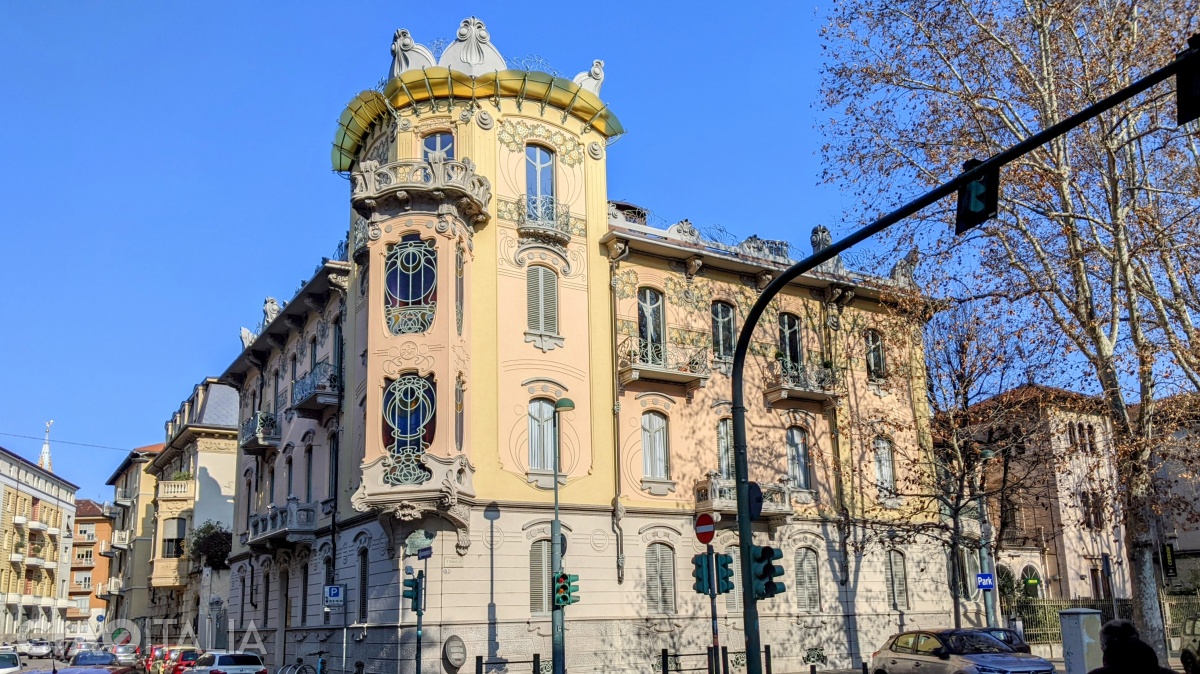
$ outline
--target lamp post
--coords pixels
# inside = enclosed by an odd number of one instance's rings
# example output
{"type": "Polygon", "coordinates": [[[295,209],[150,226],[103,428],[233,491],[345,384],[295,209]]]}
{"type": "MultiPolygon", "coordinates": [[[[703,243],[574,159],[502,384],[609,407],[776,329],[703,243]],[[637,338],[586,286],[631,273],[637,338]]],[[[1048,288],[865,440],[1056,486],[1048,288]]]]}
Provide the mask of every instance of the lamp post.
{"type": "MultiPolygon", "coordinates": [[[[559,514],[559,482],[561,434],[560,414],[575,410],[574,402],[568,398],[561,398],[555,404],[555,442],[553,454],[553,479],[554,513],[551,527],[552,579],[562,572],[561,524],[559,514]]],[[[552,674],[565,674],[564,607],[557,605],[553,600],[553,582],[551,582],[552,624],[552,674]]]]}

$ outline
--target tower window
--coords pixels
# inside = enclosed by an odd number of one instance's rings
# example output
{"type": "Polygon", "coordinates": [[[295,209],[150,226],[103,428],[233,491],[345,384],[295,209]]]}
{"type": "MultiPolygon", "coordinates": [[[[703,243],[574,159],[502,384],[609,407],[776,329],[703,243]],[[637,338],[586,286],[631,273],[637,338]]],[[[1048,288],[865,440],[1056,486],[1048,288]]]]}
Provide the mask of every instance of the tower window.
{"type": "Polygon", "coordinates": [[[440,154],[448,161],[455,158],[453,133],[447,132],[436,132],[425,136],[422,140],[422,157],[424,161],[430,161],[435,155],[440,154]]]}

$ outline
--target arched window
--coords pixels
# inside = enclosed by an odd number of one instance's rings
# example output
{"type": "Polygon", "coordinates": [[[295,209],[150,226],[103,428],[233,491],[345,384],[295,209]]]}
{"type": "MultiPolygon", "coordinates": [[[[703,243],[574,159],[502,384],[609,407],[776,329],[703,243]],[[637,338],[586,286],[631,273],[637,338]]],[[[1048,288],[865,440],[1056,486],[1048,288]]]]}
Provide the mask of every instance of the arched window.
{"type": "Polygon", "coordinates": [[[1073,423],[1068,423],[1067,427],[1068,431],[1068,437],[1069,445],[1071,449],[1075,449],[1078,447],[1078,443],[1075,426],[1073,423]]]}
{"type": "Polygon", "coordinates": [[[711,304],[712,339],[714,360],[729,360],[733,358],[736,339],[734,323],[734,310],[733,306],[725,302],[716,301],[711,304]]]}
{"type": "Polygon", "coordinates": [[[1026,439],[1022,427],[1018,425],[1013,427],[1011,432],[1015,450],[1017,455],[1024,455],[1027,450],[1026,439]]]}
{"type": "Polygon", "coordinates": [[[365,547],[359,551],[358,556],[359,567],[358,572],[358,600],[357,615],[359,623],[366,623],[368,618],[369,584],[369,560],[368,549],[365,547]]]}
{"type": "Polygon", "coordinates": [[[389,330],[393,335],[423,333],[429,329],[435,316],[437,293],[437,265],[435,244],[431,241],[424,241],[415,233],[403,237],[400,242],[389,246],[385,264],[385,316],[389,330]]]}
{"type": "Polygon", "coordinates": [[[297,379],[297,356],[293,353],[290,358],[290,380],[293,387],[297,379]]]}
{"type": "Polygon", "coordinates": [[[665,309],[662,294],[654,288],[644,287],[638,289],[638,329],[640,362],[652,365],[665,366],[666,360],[665,333],[665,309]]]}
{"type": "Polygon", "coordinates": [[[283,618],[283,627],[292,627],[292,598],[290,592],[290,575],[288,569],[285,567],[280,570],[279,577],[280,587],[279,600],[282,606],[280,607],[283,618]]]}
{"type": "Polygon", "coordinates": [[[529,144],[526,148],[526,171],[527,221],[552,223],[556,221],[557,209],[555,198],[555,154],[545,147],[529,144]]]}
{"type": "Polygon", "coordinates": [[[327,485],[327,491],[326,498],[333,498],[337,492],[337,487],[336,478],[338,474],[339,448],[339,436],[337,432],[329,434],[328,444],[327,485]]]}
{"type": "Polygon", "coordinates": [[[550,268],[539,265],[531,265],[527,270],[527,328],[526,341],[534,341],[537,336],[544,335],[555,336],[559,335],[557,274],[550,268]]]}
{"type": "Polygon", "coordinates": [[[669,458],[668,425],[667,418],[659,412],[651,411],[642,414],[642,438],[644,466],[644,478],[665,480],[669,479],[669,458]]]}
{"type": "Polygon", "coordinates": [[[795,566],[798,608],[801,612],[820,612],[819,574],[818,559],[816,551],[811,548],[798,548],[795,554],[795,566]]]}
{"type": "Polygon", "coordinates": [[[728,480],[735,479],[734,445],[731,419],[721,419],[718,424],[717,435],[718,433],[719,467],[720,478],[728,480]]]}
{"type": "Polygon", "coordinates": [[[533,542],[530,549],[529,566],[529,603],[531,615],[548,615],[551,611],[552,594],[551,581],[552,567],[551,540],[539,540],[533,542]]]}
{"type": "Polygon", "coordinates": [[[872,380],[878,380],[886,378],[887,374],[886,358],[883,339],[879,331],[869,329],[864,332],[866,351],[866,365],[868,378],[872,380]]]}
{"type": "Polygon", "coordinates": [[[410,373],[388,383],[384,392],[383,403],[384,426],[383,431],[383,440],[390,459],[385,468],[385,480],[391,484],[420,484],[429,478],[429,471],[422,466],[418,460],[432,442],[436,425],[436,390],[431,377],[423,378],[410,373]]]}
{"type": "Polygon", "coordinates": [[[1077,436],[1079,444],[1079,451],[1087,451],[1087,439],[1085,427],[1082,422],[1077,422],[1077,436]]]}
{"type": "Polygon", "coordinates": [[[1087,446],[1088,452],[1092,454],[1097,454],[1097,449],[1094,426],[1090,424],[1086,426],[1087,446]]]}
{"type": "Polygon", "coordinates": [[[254,509],[252,500],[254,492],[253,489],[252,481],[248,476],[245,482],[245,490],[243,496],[245,507],[245,527],[247,531],[250,529],[250,523],[252,514],[254,509]]]}
{"type": "Polygon", "coordinates": [[[793,486],[798,489],[812,490],[811,465],[808,433],[803,427],[794,426],[787,429],[788,462],[789,474],[793,486]]]}
{"type": "Polygon", "coordinates": [[[310,373],[316,367],[317,361],[317,355],[318,351],[317,346],[317,340],[316,335],[310,338],[308,346],[309,358],[309,369],[310,373]]]}
{"type": "Polygon", "coordinates": [[[293,464],[293,460],[291,456],[288,456],[285,462],[286,490],[285,500],[289,498],[293,495],[293,479],[294,475],[293,464]]]}
{"type": "Polygon", "coordinates": [[[787,370],[798,370],[803,364],[803,349],[801,335],[800,319],[795,315],[787,313],[779,313],[779,340],[780,360],[784,363],[787,370]]]}
{"type": "Polygon", "coordinates": [[[904,556],[899,550],[887,550],[886,577],[889,605],[895,610],[903,610],[908,608],[908,594],[906,565],[904,556]]]}
{"type": "Polygon", "coordinates": [[[246,587],[246,579],[243,574],[240,579],[240,584],[241,600],[239,608],[239,625],[244,628],[245,626],[245,608],[250,602],[250,597],[247,596],[246,587]]]}
{"type": "Polygon", "coordinates": [[[727,548],[724,553],[732,558],[731,568],[734,573],[732,580],[734,585],[734,589],[726,594],[726,613],[733,614],[742,612],[742,589],[740,559],[740,552],[737,546],[735,545],[727,548]]]}
{"type": "Polygon", "coordinates": [[[272,396],[275,405],[273,412],[277,414],[281,414],[285,405],[281,404],[280,393],[281,374],[279,369],[277,367],[273,372],[272,396]]]}
{"type": "Polygon", "coordinates": [[[894,448],[891,440],[879,435],[873,442],[878,485],[880,498],[889,498],[896,495],[896,480],[894,460],[894,448]]]}
{"type": "Polygon", "coordinates": [[[998,565],[996,569],[997,589],[1000,596],[1006,598],[1011,599],[1015,597],[1017,589],[1017,582],[1013,572],[1010,568],[1004,565],[998,565]]]}
{"type": "Polygon", "coordinates": [[[1040,573],[1032,565],[1027,565],[1022,569],[1021,580],[1022,592],[1025,597],[1030,598],[1039,598],[1041,595],[1041,580],[1040,573]]]}
{"type": "Polygon", "coordinates": [[[266,494],[265,505],[272,505],[275,501],[276,487],[275,472],[275,468],[273,464],[268,469],[268,489],[266,494]]]}
{"type": "Polygon", "coordinates": [[[554,454],[557,442],[557,436],[554,403],[547,399],[538,398],[529,402],[529,470],[554,471],[554,454]]]}
{"type": "Polygon", "coordinates": [[[673,615],[675,611],[675,558],[674,551],[669,545],[662,543],[653,543],[647,546],[646,557],[647,601],[649,614],[668,615],[673,615]]]}
{"type": "Polygon", "coordinates": [[[448,161],[454,159],[454,137],[452,133],[443,131],[429,134],[422,139],[422,157],[424,161],[429,162],[435,154],[440,154],[448,161]]]}
{"type": "Polygon", "coordinates": [[[977,586],[976,575],[981,571],[977,552],[964,547],[959,547],[957,560],[951,560],[948,555],[947,559],[948,563],[956,564],[955,568],[948,569],[948,577],[957,581],[957,598],[971,600],[976,599],[980,591],[977,586]]]}
{"type": "Polygon", "coordinates": [[[313,453],[311,445],[307,445],[304,450],[305,472],[305,502],[309,503],[313,502],[313,453]]]}

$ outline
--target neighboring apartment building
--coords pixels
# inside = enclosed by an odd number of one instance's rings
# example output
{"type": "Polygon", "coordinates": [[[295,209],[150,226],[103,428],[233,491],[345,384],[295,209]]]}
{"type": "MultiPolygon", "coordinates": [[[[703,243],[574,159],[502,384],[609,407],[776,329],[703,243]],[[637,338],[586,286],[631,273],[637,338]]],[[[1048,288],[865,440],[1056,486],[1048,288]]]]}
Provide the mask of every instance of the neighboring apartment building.
{"type": "Polygon", "coordinates": [[[174,620],[195,632],[200,648],[223,647],[216,639],[227,634],[222,617],[229,587],[228,570],[210,568],[188,550],[189,535],[199,526],[211,521],[228,531],[232,524],[237,456],[238,392],[233,388],[209,377],[195,387],[192,394],[165,425],[166,439],[163,450],[153,456],[145,471],[156,479],[153,503],[155,521],[149,579],[151,598],[149,615],[152,620],[174,620]]]}
{"type": "Polygon", "coordinates": [[[96,591],[98,596],[107,601],[106,621],[130,621],[137,625],[145,640],[150,637],[150,618],[152,599],[149,583],[154,546],[154,501],[156,486],[155,476],[146,470],[150,463],[165,447],[161,443],[133,449],[121,462],[105,484],[114,487],[114,501],[109,513],[112,520],[112,535],[99,541],[96,554],[110,559],[110,571],[107,578],[100,578],[96,591]]]}
{"type": "Polygon", "coordinates": [[[1128,598],[1131,593],[1123,527],[1124,516],[1112,444],[1111,424],[1100,399],[1075,392],[1031,383],[993,397],[978,407],[993,410],[988,416],[998,451],[988,470],[992,490],[998,489],[1003,475],[1008,474],[1006,496],[991,499],[988,512],[996,534],[995,555],[998,584],[1002,595],[1070,599],[1128,598]],[[1110,576],[1105,575],[1104,559],[1109,559],[1110,576]]]}
{"type": "Polygon", "coordinates": [[[70,556],[65,561],[69,560],[70,570],[68,593],[71,604],[66,613],[66,633],[91,635],[99,632],[100,622],[97,618],[104,615],[107,609],[106,602],[97,594],[109,579],[110,557],[98,553],[101,543],[111,541],[112,533],[111,504],[103,505],[88,499],[79,499],[76,504],[76,515],[73,532],[70,540],[71,548],[70,556]]]}
{"type": "MultiPolygon", "coordinates": [[[[704,240],[686,220],[662,229],[634,206],[609,202],[606,187],[607,142],[624,131],[599,96],[603,62],[569,81],[540,72],[509,69],[480,21],[471,16],[437,60],[405,31],[396,32],[390,81],[358,95],[343,113],[334,147],[334,170],[350,173],[349,254],[324,263],[283,308],[269,299],[257,335],[243,328],[243,351],[220,378],[241,390],[240,456],[229,616],[242,638],[254,628],[276,667],[320,646],[366,663],[366,671],[413,671],[415,615],[399,598],[406,566],[426,571],[428,581],[423,660],[432,672],[449,638],[460,636],[468,655],[521,660],[550,653],[550,527],[553,485],[561,485],[566,570],[579,576],[583,600],[567,609],[568,669],[577,672],[644,668],[663,647],[699,651],[710,638],[709,600],[691,591],[690,558],[701,550],[691,522],[698,511],[720,515],[717,549],[734,549],[729,363],[740,320],[772,277],[789,264],[786,243],[750,238],[733,247],[704,240]],[[323,611],[321,587],[343,585],[345,606],[323,611]],[[563,460],[557,476],[550,465],[558,446],[563,460]]],[[[746,372],[752,475],[765,489],[764,518],[754,526],[756,543],[778,545],[785,553],[787,594],[760,604],[762,633],[780,669],[824,660],[847,667],[865,658],[899,627],[944,627],[950,607],[943,574],[946,553],[938,541],[899,542],[886,537],[889,522],[935,516],[896,496],[898,482],[924,479],[907,473],[930,448],[919,322],[898,311],[890,296],[911,294],[911,259],[885,280],[850,273],[835,259],[789,286],[760,324],[746,372]]],[[[719,599],[723,639],[735,651],[742,638],[741,600],[736,592],[719,599]]],[[[829,232],[818,226],[811,237],[815,249],[829,244],[829,232]]],[[[966,619],[977,624],[981,607],[973,603],[966,619]]]]}
{"type": "Polygon", "coordinates": [[[70,532],[75,516],[75,496],[78,486],[59,477],[50,470],[48,430],[47,439],[43,447],[41,465],[35,464],[0,446],[0,585],[0,594],[4,604],[0,612],[0,639],[11,641],[18,636],[36,635],[47,636],[64,632],[64,615],[72,604],[68,596],[69,558],[71,546],[63,532],[70,532]]]}

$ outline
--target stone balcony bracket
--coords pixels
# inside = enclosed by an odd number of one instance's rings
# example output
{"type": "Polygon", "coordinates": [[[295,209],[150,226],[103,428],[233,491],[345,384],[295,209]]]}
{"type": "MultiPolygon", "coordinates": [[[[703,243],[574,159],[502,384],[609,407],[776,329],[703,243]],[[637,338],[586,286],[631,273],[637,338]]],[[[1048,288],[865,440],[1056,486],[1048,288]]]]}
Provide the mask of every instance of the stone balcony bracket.
{"type": "Polygon", "coordinates": [[[656,381],[682,385],[690,400],[695,390],[704,386],[711,376],[708,360],[708,348],[647,340],[634,336],[627,336],[618,346],[618,378],[622,387],[634,381],[656,381]]]}
{"type": "Polygon", "coordinates": [[[460,453],[447,458],[427,453],[419,456],[418,460],[430,477],[419,484],[395,484],[388,481],[391,456],[380,457],[363,466],[363,478],[351,499],[351,506],[358,512],[373,512],[378,516],[388,539],[388,553],[394,556],[396,549],[395,535],[397,522],[414,522],[431,515],[440,517],[455,527],[457,534],[456,553],[465,556],[470,546],[470,504],[474,502],[476,493],[473,484],[475,469],[466,456],[460,453]]]}
{"type": "MultiPolygon", "coordinates": [[[[427,160],[407,159],[385,164],[372,160],[363,161],[357,170],[351,173],[351,202],[356,211],[369,221],[375,213],[382,213],[386,216],[397,215],[418,208],[438,211],[440,206],[450,201],[464,222],[475,227],[484,226],[490,219],[488,208],[492,192],[489,180],[476,173],[475,165],[470,159],[450,160],[440,153],[436,153],[427,160]]],[[[356,236],[353,245],[357,255],[360,242],[356,236]]]]}

